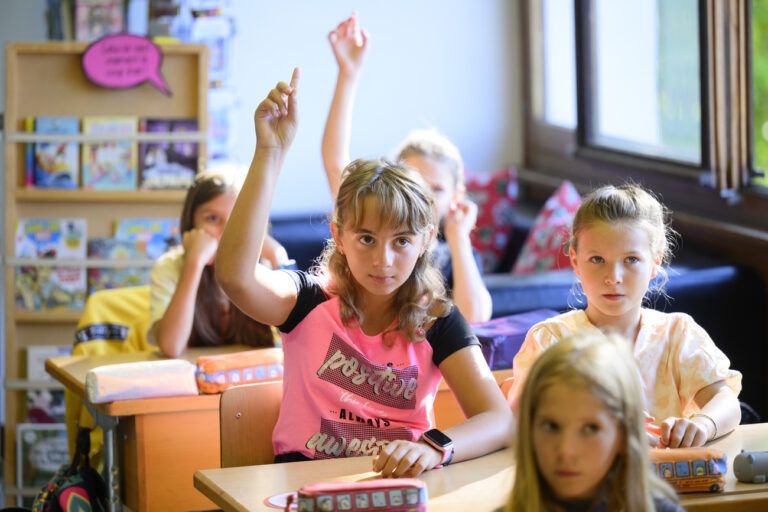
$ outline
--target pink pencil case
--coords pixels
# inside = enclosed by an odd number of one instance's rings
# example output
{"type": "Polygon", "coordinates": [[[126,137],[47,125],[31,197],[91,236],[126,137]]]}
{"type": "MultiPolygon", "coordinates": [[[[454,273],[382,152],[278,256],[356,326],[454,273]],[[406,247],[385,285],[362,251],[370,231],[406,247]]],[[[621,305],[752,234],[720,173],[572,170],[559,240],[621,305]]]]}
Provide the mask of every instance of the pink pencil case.
{"type": "Polygon", "coordinates": [[[87,372],[85,386],[88,399],[91,403],[102,403],[120,400],[183,395],[197,395],[198,391],[195,375],[196,366],[188,361],[179,359],[148,361],[108,365],[95,368],[87,372]]]}
{"type": "MultiPolygon", "coordinates": [[[[427,488],[423,481],[413,478],[396,478],[392,479],[379,479],[355,482],[339,482],[310,484],[298,490],[298,511],[316,511],[329,512],[355,510],[384,510],[392,512],[427,512],[427,488]]],[[[284,509],[288,511],[291,503],[284,509]]]]}

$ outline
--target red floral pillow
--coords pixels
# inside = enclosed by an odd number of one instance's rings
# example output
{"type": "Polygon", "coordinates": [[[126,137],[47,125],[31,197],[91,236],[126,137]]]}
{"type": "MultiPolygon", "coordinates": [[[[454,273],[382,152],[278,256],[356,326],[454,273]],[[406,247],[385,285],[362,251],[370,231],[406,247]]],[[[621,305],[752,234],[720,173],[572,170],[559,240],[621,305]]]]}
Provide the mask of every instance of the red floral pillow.
{"type": "Polygon", "coordinates": [[[467,196],[478,205],[478,215],[475,229],[471,234],[471,240],[473,248],[480,253],[484,272],[490,273],[496,270],[508,244],[509,237],[513,227],[514,208],[516,203],[518,192],[518,187],[516,170],[513,166],[491,173],[466,174],[466,188],[467,196]]]}
{"type": "Polygon", "coordinates": [[[570,267],[570,261],[565,248],[570,235],[570,230],[575,213],[581,203],[581,197],[573,185],[568,181],[564,181],[554,193],[546,202],[537,216],[512,270],[512,274],[521,274],[563,269],[570,267]]]}

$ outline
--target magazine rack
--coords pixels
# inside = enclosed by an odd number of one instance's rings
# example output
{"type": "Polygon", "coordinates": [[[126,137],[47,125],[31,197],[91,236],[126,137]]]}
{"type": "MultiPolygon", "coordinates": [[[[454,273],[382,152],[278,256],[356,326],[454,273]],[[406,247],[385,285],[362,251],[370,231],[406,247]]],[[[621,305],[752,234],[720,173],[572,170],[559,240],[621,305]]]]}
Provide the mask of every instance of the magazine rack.
{"type": "MultiPolygon", "coordinates": [[[[40,345],[71,346],[80,311],[17,312],[15,305],[14,268],[26,262],[14,258],[15,228],[17,219],[27,217],[86,218],[88,238],[111,235],[114,219],[139,217],[178,218],[185,192],[181,190],[133,190],[121,191],[42,189],[28,188],[25,184],[25,144],[36,142],[93,140],[80,134],[43,136],[25,132],[24,120],[30,116],[72,116],[80,118],[91,115],[185,118],[197,118],[199,132],[194,136],[199,145],[198,168],[205,162],[205,134],[207,130],[208,48],[204,45],[174,44],[160,46],[163,58],[160,71],[171,91],[169,97],[147,82],[128,89],[117,90],[98,87],[86,79],[81,69],[81,56],[87,47],[85,43],[63,42],[28,43],[18,42],[6,45],[5,179],[5,266],[5,347],[6,369],[5,392],[6,409],[4,470],[6,505],[15,504],[15,496],[34,495],[38,489],[22,489],[16,479],[16,424],[22,420],[27,389],[62,389],[56,382],[28,380],[23,365],[26,347],[40,345]]],[[[117,266],[113,261],[66,260],[67,266],[117,266]]],[[[162,140],[163,134],[153,133],[151,139],[139,132],[134,140],[162,140]]]]}

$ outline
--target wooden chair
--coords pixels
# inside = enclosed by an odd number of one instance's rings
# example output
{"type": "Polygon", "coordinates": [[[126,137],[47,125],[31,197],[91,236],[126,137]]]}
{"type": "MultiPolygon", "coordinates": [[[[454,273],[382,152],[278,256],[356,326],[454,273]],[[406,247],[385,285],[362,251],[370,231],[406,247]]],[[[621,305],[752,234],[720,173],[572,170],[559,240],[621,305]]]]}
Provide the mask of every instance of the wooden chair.
{"type": "Polygon", "coordinates": [[[274,462],[274,455],[272,443],[272,433],[278,418],[282,399],[282,381],[272,381],[231,387],[222,392],[220,400],[220,447],[222,468],[251,465],[270,464],[274,462]]]}
{"type": "Polygon", "coordinates": [[[514,376],[509,376],[500,383],[500,388],[504,396],[507,401],[510,399],[509,394],[511,390],[514,380],[514,376]]]}

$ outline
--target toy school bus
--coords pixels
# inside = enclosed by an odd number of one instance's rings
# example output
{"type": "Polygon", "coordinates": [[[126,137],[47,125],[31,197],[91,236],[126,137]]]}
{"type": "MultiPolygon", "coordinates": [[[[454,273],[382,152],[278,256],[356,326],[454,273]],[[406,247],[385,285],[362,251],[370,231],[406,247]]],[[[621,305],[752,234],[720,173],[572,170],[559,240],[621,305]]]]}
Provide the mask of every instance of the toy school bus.
{"type": "MultiPolygon", "coordinates": [[[[373,511],[402,512],[427,512],[427,490],[425,484],[421,480],[410,478],[380,479],[356,482],[319,483],[306,486],[299,490],[297,502],[299,512],[373,511]]],[[[290,504],[284,510],[289,510],[290,504]]]]}
{"type": "Polygon", "coordinates": [[[670,449],[651,449],[651,462],[655,471],[679,493],[706,492],[715,492],[722,491],[725,486],[725,476],[727,471],[726,458],[725,454],[721,451],[709,448],[686,448],[670,449]]]}

